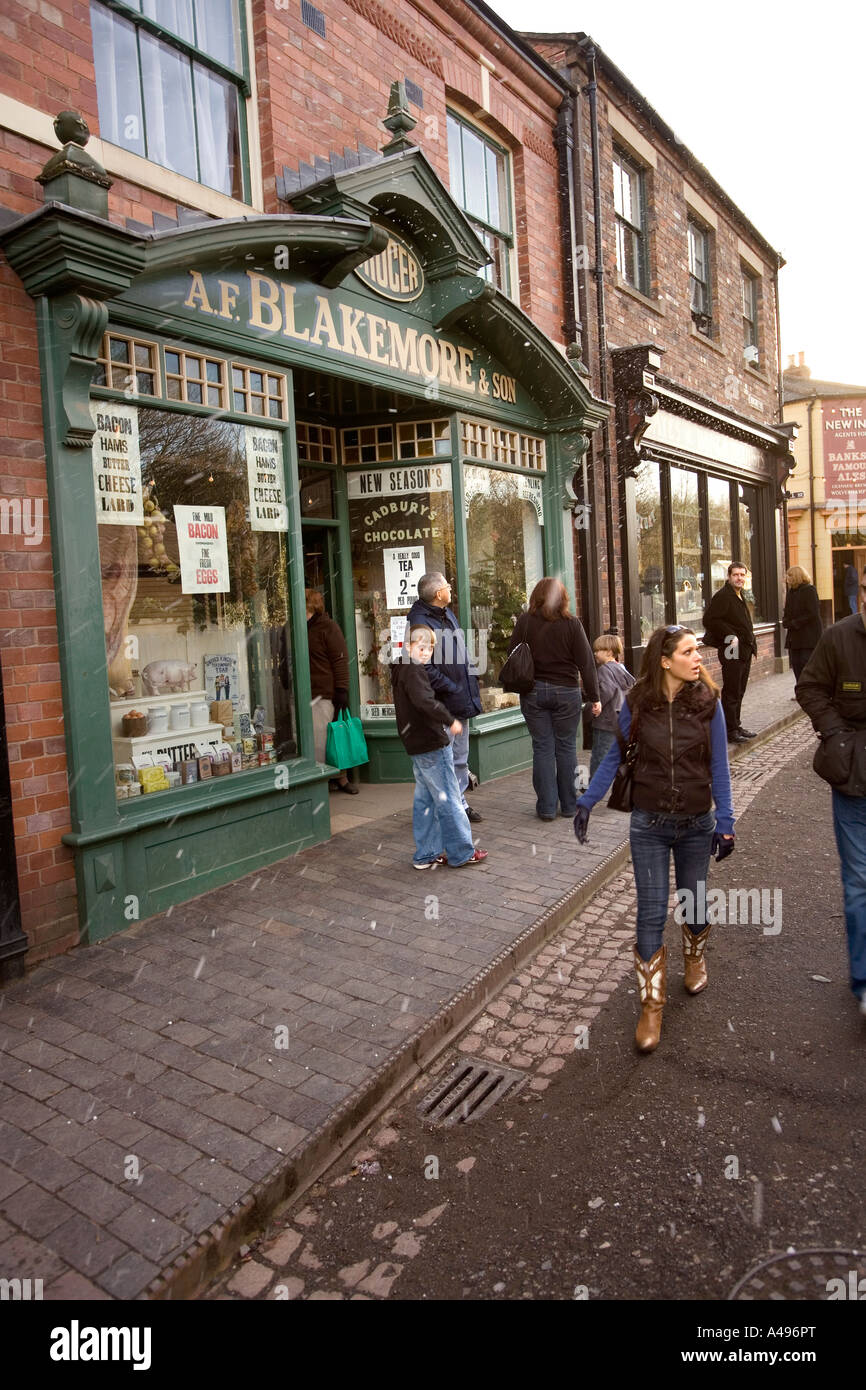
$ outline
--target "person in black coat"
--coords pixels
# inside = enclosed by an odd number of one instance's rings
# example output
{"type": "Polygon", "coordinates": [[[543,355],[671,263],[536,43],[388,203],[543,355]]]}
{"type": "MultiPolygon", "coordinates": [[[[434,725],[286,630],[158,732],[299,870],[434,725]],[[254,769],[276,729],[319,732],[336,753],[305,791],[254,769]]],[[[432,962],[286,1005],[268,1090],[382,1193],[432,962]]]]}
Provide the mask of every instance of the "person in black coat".
{"type": "Polygon", "coordinates": [[[785,644],[788,649],[796,685],[805,666],[822,636],[823,630],[817,591],[806,571],[802,567],[794,565],[788,569],[785,577],[788,588],[781,624],[786,628],[785,644]]]}
{"type": "Polygon", "coordinates": [[[728,567],[728,580],[713,596],[703,615],[704,644],[718,649],[723,681],[721,702],[725,717],[728,742],[739,743],[755,737],[754,733],[741,726],[741,707],[750,672],[752,660],[757,656],[757,645],[750,611],[743,596],[747,570],[741,562],[732,562],[728,567]]]}

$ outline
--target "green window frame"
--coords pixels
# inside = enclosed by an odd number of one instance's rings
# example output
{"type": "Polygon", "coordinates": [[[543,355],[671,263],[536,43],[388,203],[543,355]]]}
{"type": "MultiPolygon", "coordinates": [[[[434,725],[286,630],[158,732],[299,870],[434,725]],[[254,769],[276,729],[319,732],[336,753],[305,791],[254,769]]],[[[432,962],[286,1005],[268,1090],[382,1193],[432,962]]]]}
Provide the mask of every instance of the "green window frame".
{"type": "Polygon", "coordinates": [[[621,151],[615,147],[613,158],[613,174],[617,269],[624,281],[640,293],[649,294],[645,172],[621,151]]]}
{"type": "Polygon", "coordinates": [[[511,297],[511,255],[514,245],[510,158],[508,151],[451,110],[446,113],[451,194],[472,223],[474,229],[492,257],[492,261],[478,273],[511,297]]]}
{"type": "Polygon", "coordinates": [[[251,201],[246,103],[251,94],[247,45],[245,0],[91,0],[90,12],[100,129],[102,139],[244,203],[251,201]]]}

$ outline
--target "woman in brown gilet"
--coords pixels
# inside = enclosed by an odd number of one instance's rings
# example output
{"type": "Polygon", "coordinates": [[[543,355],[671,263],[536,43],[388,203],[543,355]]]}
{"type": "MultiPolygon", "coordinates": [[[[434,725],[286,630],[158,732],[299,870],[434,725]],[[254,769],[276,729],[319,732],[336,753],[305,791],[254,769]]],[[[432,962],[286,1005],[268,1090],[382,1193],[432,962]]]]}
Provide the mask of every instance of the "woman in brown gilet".
{"type": "MultiPolygon", "coordinates": [[[[630,831],[630,843],[637,894],[637,938],[634,957],[642,1008],[634,1039],[640,1052],[650,1052],[659,1044],[666,985],[666,951],[662,937],[668,912],[670,857],[673,853],[678,900],[677,919],[682,925],[686,991],[699,994],[708,984],[704,955],[710,927],[706,922],[706,882],[711,853],[721,860],[734,848],[733,819],[725,721],[717,688],[703,669],[695,633],[680,625],[670,625],[653,632],[643,656],[640,677],[626,697],[618,719],[624,747],[633,731],[637,749],[630,831]]],[[[578,841],[584,843],[590,810],[609,790],[621,760],[621,748],[615,743],[579,801],[574,823],[578,841]]]]}

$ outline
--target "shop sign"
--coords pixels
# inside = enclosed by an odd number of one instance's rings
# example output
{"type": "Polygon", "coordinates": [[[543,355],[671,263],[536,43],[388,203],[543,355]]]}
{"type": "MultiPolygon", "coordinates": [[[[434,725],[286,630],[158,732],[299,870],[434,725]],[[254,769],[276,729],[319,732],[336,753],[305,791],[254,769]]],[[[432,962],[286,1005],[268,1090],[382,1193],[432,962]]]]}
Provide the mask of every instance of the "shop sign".
{"type": "Polygon", "coordinates": [[[391,616],[390,621],[390,660],[394,662],[401,659],[407,624],[407,618],[400,616],[391,616]]]}
{"type": "Polygon", "coordinates": [[[282,438],[278,431],[249,426],[245,428],[245,444],[249,494],[250,528],[255,532],[288,531],[289,526],[282,453],[282,438]]]}
{"type": "Polygon", "coordinates": [[[363,717],[368,720],[389,719],[395,719],[395,704],[374,704],[370,703],[363,707],[363,717]]]}
{"type": "Polygon", "coordinates": [[[850,494],[860,497],[866,496],[866,399],[846,399],[837,403],[825,402],[823,408],[823,424],[825,479],[825,498],[848,501],[850,494]]]}
{"type": "Polygon", "coordinates": [[[194,507],[176,504],[173,508],[181,568],[181,589],[184,594],[229,592],[230,588],[228,554],[227,550],[225,508],[220,506],[206,506],[194,507]]]}
{"type": "Polygon", "coordinates": [[[396,500],[382,501],[364,516],[364,543],[369,546],[436,540],[440,539],[440,531],[430,516],[430,503],[422,496],[402,496],[396,500]]]}
{"type": "Polygon", "coordinates": [[[413,493],[451,492],[451,472],[449,464],[436,464],[424,465],[418,464],[410,467],[379,468],[366,471],[349,473],[347,481],[349,498],[384,497],[413,493]]]}
{"type": "Polygon", "coordinates": [[[407,244],[393,233],[389,233],[388,244],[382,252],[355,268],[355,273],[361,281],[378,294],[396,301],[412,301],[420,296],[424,287],[424,278],[422,266],[407,244]]]}
{"type": "Polygon", "coordinates": [[[426,572],[425,552],[423,547],[407,548],[397,548],[383,549],[386,596],[386,606],[388,610],[410,609],[417,596],[418,581],[426,572]]]}
{"type": "Polygon", "coordinates": [[[96,427],[93,438],[92,451],[93,472],[98,522],[104,524],[138,526],[144,523],[138,420],[138,410],[132,406],[99,402],[90,406],[96,427]]]}

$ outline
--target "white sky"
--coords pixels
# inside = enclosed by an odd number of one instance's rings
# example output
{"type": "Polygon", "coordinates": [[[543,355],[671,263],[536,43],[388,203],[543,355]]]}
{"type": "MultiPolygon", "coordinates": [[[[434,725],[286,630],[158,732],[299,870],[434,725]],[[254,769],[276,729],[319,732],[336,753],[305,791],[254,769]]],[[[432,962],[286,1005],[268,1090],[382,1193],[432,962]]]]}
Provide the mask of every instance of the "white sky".
{"type": "Polygon", "coordinates": [[[518,0],[489,0],[493,7],[514,30],[588,32],[639,90],[787,263],[780,276],[782,360],[802,350],[815,377],[866,385],[866,334],[860,321],[866,246],[866,7],[861,0],[787,0],[730,0],[703,4],[696,0],[518,0]]]}

